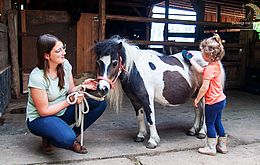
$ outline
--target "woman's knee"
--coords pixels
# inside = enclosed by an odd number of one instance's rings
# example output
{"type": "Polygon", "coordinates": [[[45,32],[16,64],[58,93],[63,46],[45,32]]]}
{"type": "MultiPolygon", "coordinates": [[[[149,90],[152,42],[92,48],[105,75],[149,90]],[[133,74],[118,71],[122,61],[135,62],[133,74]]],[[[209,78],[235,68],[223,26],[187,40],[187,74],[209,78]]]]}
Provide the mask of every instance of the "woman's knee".
{"type": "Polygon", "coordinates": [[[99,105],[99,109],[104,111],[105,110],[107,106],[107,102],[105,101],[101,101],[99,105]]]}

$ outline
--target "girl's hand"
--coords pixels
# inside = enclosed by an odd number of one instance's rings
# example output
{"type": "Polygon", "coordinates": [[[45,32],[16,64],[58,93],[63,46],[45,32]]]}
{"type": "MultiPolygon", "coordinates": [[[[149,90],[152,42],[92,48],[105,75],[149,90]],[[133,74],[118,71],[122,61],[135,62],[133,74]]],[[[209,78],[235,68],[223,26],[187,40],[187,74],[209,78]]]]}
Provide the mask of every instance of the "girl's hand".
{"type": "Polygon", "coordinates": [[[197,99],[197,97],[194,101],[194,105],[197,109],[198,108],[198,104],[200,100],[197,99]]]}
{"type": "Polygon", "coordinates": [[[92,90],[96,90],[97,89],[97,85],[98,83],[95,79],[89,78],[87,79],[81,84],[84,85],[85,88],[92,90]]]}

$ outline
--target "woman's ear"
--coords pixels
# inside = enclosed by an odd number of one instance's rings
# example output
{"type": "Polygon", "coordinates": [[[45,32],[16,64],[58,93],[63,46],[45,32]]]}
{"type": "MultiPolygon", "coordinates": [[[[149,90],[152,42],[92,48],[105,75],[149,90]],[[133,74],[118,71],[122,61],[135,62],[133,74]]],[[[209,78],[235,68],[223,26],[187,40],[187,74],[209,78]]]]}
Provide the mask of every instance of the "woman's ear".
{"type": "Polygon", "coordinates": [[[49,60],[50,56],[48,53],[44,53],[44,58],[47,60],[49,60]]]}

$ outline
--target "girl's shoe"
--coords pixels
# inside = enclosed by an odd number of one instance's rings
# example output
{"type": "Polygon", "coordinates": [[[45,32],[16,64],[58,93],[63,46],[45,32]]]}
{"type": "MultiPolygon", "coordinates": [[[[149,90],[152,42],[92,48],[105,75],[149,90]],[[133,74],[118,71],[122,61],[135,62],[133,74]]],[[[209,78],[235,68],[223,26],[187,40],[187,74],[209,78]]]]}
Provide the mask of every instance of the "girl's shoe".
{"type": "Polygon", "coordinates": [[[217,152],[224,154],[226,154],[228,152],[227,147],[227,136],[223,137],[218,137],[218,143],[216,147],[217,152]]]}
{"type": "Polygon", "coordinates": [[[207,145],[203,148],[199,148],[198,151],[199,153],[208,155],[215,156],[216,154],[216,148],[217,142],[217,138],[207,138],[207,145]]]}

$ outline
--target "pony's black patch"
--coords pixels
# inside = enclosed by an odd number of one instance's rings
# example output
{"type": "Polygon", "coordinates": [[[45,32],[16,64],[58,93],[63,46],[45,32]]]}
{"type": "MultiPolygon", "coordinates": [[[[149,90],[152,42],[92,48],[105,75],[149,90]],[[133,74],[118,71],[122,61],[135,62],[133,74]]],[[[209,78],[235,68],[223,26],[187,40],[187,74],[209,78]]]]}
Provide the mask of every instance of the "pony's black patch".
{"type": "Polygon", "coordinates": [[[163,90],[163,95],[165,98],[169,103],[174,105],[179,104],[183,104],[190,98],[193,93],[193,91],[186,80],[179,72],[175,71],[165,71],[163,75],[163,79],[165,86],[163,90]]]}
{"type": "Polygon", "coordinates": [[[155,70],[156,68],[156,66],[151,62],[149,62],[149,65],[152,70],[155,70]]]}
{"type": "Polygon", "coordinates": [[[184,68],[183,64],[175,57],[171,56],[159,56],[160,59],[165,63],[166,63],[170,65],[174,65],[172,66],[176,65],[182,68],[184,68]]]}
{"type": "Polygon", "coordinates": [[[138,110],[143,107],[145,111],[146,117],[149,124],[153,124],[153,123],[150,116],[151,112],[151,110],[149,106],[149,96],[145,87],[143,80],[135,66],[134,64],[129,77],[131,78],[129,79],[124,77],[122,81],[122,87],[126,95],[128,96],[132,103],[136,112],[136,115],[138,115],[138,110]],[[130,77],[134,77],[135,78],[132,78],[130,77]]]}

